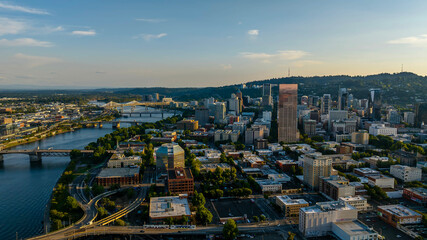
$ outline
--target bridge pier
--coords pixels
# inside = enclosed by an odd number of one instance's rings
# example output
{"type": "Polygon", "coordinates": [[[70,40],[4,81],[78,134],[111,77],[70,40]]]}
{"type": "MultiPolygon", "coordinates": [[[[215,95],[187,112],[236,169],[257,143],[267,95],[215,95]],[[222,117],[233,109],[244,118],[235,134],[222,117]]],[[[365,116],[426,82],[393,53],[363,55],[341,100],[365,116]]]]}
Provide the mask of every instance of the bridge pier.
{"type": "Polygon", "coordinates": [[[42,157],[41,153],[32,153],[34,154],[29,154],[30,160],[30,162],[40,162],[42,161],[42,157]]]}
{"type": "Polygon", "coordinates": [[[3,154],[0,154],[0,162],[1,164],[4,160],[4,158],[3,154]]]}
{"type": "Polygon", "coordinates": [[[163,120],[164,117],[164,112],[162,110],[161,114],[163,120]]]}
{"type": "Polygon", "coordinates": [[[99,124],[99,128],[103,128],[103,125],[101,121],[99,124]]]}
{"type": "Polygon", "coordinates": [[[120,122],[113,122],[112,124],[112,128],[115,129],[121,128],[120,127],[120,122]]]}

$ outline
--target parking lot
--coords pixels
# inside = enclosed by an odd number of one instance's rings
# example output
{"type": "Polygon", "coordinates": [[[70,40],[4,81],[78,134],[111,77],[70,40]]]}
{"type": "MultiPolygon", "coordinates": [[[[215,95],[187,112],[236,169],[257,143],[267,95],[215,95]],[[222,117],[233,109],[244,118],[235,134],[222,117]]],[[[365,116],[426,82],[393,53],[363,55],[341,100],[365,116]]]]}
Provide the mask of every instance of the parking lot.
{"type": "Polygon", "coordinates": [[[212,213],[215,214],[218,219],[231,218],[243,218],[246,216],[251,222],[254,216],[259,216],[263,214],[263,211],[259,208],[257,204],[252,202],[250,199],[222,199],[211,202],[213,206],[214,210],[212,213]]]}
{"type": "Polygon", "coordinates": [[[376,216],[376,212],[367,212],[369,213],[359,214],[359,218],[363,223],[372,228],[387,239],[397,239],[408,240],[412,239],[411,237],[407,235],[403,232],[384,222],[376,216]]]}

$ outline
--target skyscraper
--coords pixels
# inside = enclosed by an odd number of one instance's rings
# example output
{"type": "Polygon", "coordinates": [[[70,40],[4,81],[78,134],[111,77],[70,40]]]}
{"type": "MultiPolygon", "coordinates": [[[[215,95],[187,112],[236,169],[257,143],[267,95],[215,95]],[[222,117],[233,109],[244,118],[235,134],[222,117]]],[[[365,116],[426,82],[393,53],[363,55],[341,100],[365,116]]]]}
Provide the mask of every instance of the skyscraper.
{"type": "Polygon", "coordinates": [[[415,126],[420,127],[423,123],[426,124],[427,124],[427,103],[417,103],[415,107],[415,126]]]}
{"type": "Polygon", "coordinates": [[[338,95],[338,110],[346,110],[348,107],[348,97],[349,93],[348,93],[346,88],[339,88],[338,95]]]}
{"type": "Polygon", "coordinates": [[[382,101],[381,90],[379,89],[370,89],[369,106],[369,115],[372,120],[376,121],[380,121],[381,119],[381,111],[382,101]]]}
{"type": "Polygon", "coordinates": [[[263,84],[263,88],[262,101],[262,105],[265,106],[269,106],[273,105],[271,91],[271,84],[265,83],[267,84],[263,84]]]}
{"type": "Polygon", "coordinates": [[[298,84],[280,84],[279,87],[278,117],[278,142],[282,141],[286,143],[298,141],[297,132],[297,106],[298,98],[297,100],[298,90],[298,84]]]}
{"type": "Polygon", "coordinates": [[[199,108],[195,110],[195,118],[199,123],[202,127],[203,126],[209,122],[209,109],[204,107],[203,108],[199,108]]]}
{"type": "Polygon", "coordinates": [[[223,122],[225,118],[226,108],[226,104],[222,102],[217,102],[215,103],[214,104],[215,108],[214,109],[215,123],[221,123],[223,122]]]}
{"type": "Polygon", "coordinates": [[[329,94],[324,94],[322,98],[321,105],[321,114],[328,114],[331,106],[331,95],[329,94]]]}

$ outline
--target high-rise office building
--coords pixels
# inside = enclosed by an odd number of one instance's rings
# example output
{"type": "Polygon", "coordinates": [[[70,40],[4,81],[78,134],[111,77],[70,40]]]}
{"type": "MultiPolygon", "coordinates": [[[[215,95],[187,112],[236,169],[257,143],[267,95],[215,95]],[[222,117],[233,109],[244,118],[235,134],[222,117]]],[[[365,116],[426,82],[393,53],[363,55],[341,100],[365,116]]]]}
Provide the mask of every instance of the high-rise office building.
{"type": "Polygon", "coordinates": [[[346,110],[348,107],[348,97],[349,93],[348,93],[346,88],[339,88],[338,95],[338,109],[341,110],[346,110]]]}
{"type": "Polygon", "coordinates": [[[308,185],[313,189],[318,189],[319,187],[320,177],[328,177],[331,175],[332,167],[332,159],[327,156],[307,155],[304,157],[303,168],[304,182],[308,185]]]}
{"type": "Polygon", "coordinates": [[[308,119],[304,119],[303,122],[303,127],[305,134],[306,134],[310,137],[315,135],[316,133],[316,120],[308,119]]]}
{"type": "Polygon", "coordinates": [[[200,126],[204,126],[205,124],[209,123],[209,109],[207,108],[199,108],[195,110],[195,120],[197,120],[198,121],[200,126]]]}
{"type": "Polygon", "coordinates": [[[409,123],[407,124],[413,125],[415,121],[415,114],[412,112],[404,112],[404,122],[409,123]]]}
{"type": "Polygon", "coordinates": [[[328,114],[331,107],[331,95],[329,94],[324,94],[321,101],[321,114],[328,114]]]}
{"type": "Polygon", "coordinates": [[[215,123],[222,123],[224,121],[226,112],[226,104],[222,102],[218,102],[214,103],[215,108],[214,109],[215,123]]]}
{"type": "Polygon", "coordinates": [[[380,121],[381,119],[381,111],[382,101],[381,90],[379,89],[370,89],[369,106],[369,116],[375,121],[380,121]]]}
{"type": "Polygon", "coordinates": [[[263,90],[262,99],[262,105],[265,106],[272,106],[273,104],[271,88],[271,84],[265,83],[267,84],[263,84],[263,87],[262,92],[263,90]]]}
{"type": "Polygon", "coordinates": [[[420,127],[423,123],[426,124],[427,124],[427,103],[417,103],[415,109],[415,126],[420,127]]]}
{"type": "Polygon", "coordinates": [[[308,105],[308,100],[309,100],[308,96],[305,96],[305,95],[301,97],[301,105],[308,105]]]}
{"type": "Polygon", "coordinates": [[[230,112],[234,112],[237,117],[239,115],[241,111],[240,105],[240,100],[234,93],[233,95],[232,93],[231,98],[228,99],[227,102],[228,111],[230,112]]]}
{"type": "Polygon", "coordinates": [[[164,172],[164,173],[169,169],[180,168],[184,168],[185,166],[185,153],[184,151],[178,144],[174,143],[164,143],[156,152],[156,165],[158,172],[164,172]]]}
{"type": "Polygon", "coordinates": [[[282,141],[286,143],[298,141],[297,130],[297,106],[298,98],[297,100],[298,90],[298,84],[280,84],[279,87],[278,117],[278,141],[280,142],[282,141]]]}

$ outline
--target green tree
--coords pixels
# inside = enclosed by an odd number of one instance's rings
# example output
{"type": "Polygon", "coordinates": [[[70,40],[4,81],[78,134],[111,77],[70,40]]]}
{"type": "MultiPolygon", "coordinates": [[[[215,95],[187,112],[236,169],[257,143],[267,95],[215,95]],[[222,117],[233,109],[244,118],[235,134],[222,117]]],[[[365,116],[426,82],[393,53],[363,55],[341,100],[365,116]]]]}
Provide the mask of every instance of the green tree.
{"type": "Polygon", "coordinates": [[[52,230],[57,230],[62,228],[63,227],[62,222],[60,219],[56,219],[52,220],[52,230]]]}
{"type": "Polygon", "coordinates": [[[262,214],[261,216],[260,214],[260,220],[262,221],[266,221],[266,216],[262,214]]]}
{"type": "Polygon", "coordinates": [[[68,196],[66,199],[66,205],[68,208],[73,210],[74,209],[78,209],[79,207],[79,205],[76,199],[71,196],[68,196]]]}
{"type": "Polygon", "coordinates": [[[204,195],[201,193],[197,193],[199,192],[195,191],[193,196],[192,201],[193,206],[200,207],[200,206],[204,206],[204,205],[206,202],[204,195]]]}
{"type": "Polygon", "coordinates": [[[116,219],[115,221],[115,225],[120,226],[126,226],[125,220],[124,222],[122,219],[116,219]]]}
{"type": "Polygon", "coordinates": [[[102,185],[94,184],[92,188],[92,192],[94,196],[96,196],[104,192],[105,190],[103,186],[102,185]]]}
{"type": "Polygon", "coordinates": [[[223,228],[223,235],[226,240],[232,240],[236,238],[238,234],[238,230],[236,222],[232,219],[228,219],[223,228]]]}
{"type": "Polygon", "coordinates": [[[212,222],[213,215],[212,214],[209,210],[202,206],[198,208],[196,214],[196,220],[200,223],[198,224],[204,225],[209,223],[212,222]]]}
{"type": "Polygon", "coordinates": [[[259,222],[259,217],[258,216],[254,216],[253,219],[255,222],[259,222]]]}
{"type": "Polygon", "coordinates": [[[104,207],[100,207],[96,210],[98,210],[98,215],[100,218],[104,218],[103,217],[108,215],[108,212],[107,211],[104,207]]]}
{"type": "Polygon", "coordinates": [[[294,240],[296,234],[292,232],[289,231],[288,233],[288,237],[287,240],[294,240]]]}

